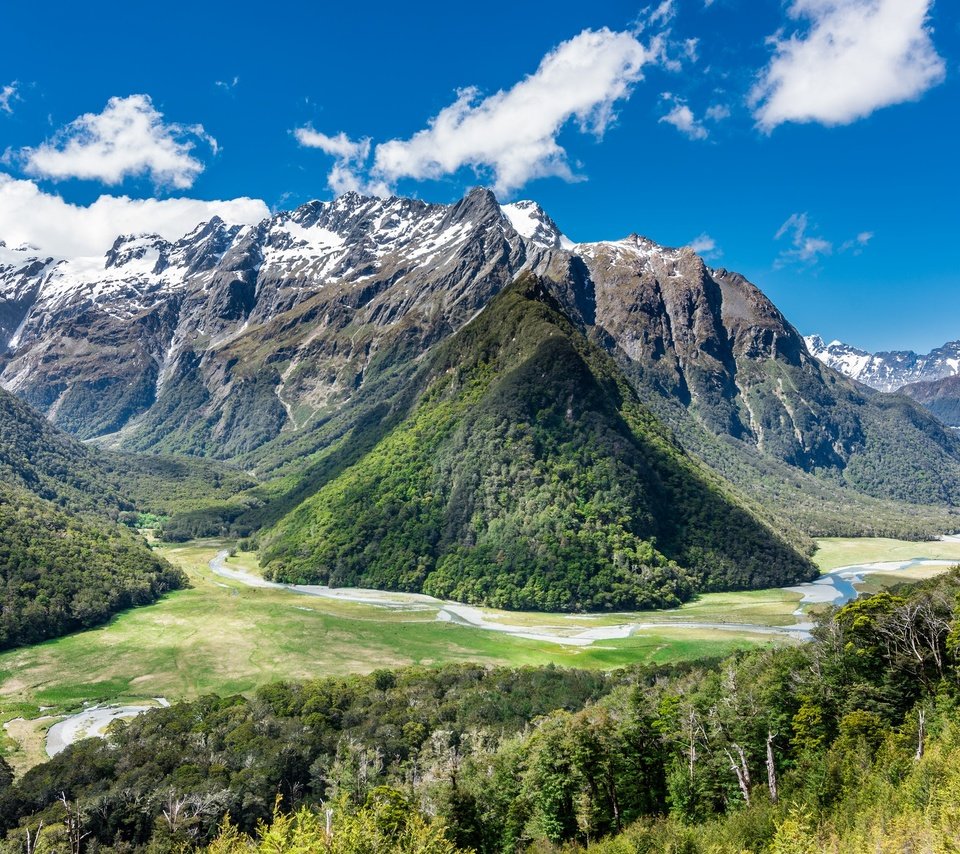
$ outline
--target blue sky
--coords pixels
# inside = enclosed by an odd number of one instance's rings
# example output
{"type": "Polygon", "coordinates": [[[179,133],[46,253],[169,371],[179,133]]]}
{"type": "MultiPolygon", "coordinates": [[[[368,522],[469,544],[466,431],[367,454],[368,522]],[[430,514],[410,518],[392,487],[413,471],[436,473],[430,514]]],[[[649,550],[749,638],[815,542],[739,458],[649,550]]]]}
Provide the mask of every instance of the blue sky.
{"type": "MultiPolygon", "coordinates": [[[[501,199],[534,198],[574,241],[608,239],[638,232],[670,246],[696,242],[714,265],[740,270],[769,294],[797,328],[872,349],[927,349],[960,336],[960,274],[956,258],[960,188],[957,153],[960,130],[960,21],[948,0],[668,0],[647,5],[617,2],[522,4],[493,1],[480,5],[436,4],[45,4],[41,34],[36,6],[6,4],[3,29],[22,36],[6,40],[0,70],[0,240],[57,244],[54,233],[90,234],[90,242],[155,218],[160,232],[207,210],[204,206],[104,203],[78,210],[105,195],[146,199],[261,200],[271,209],[290,207],[350,186],[449,202],[477,183],[497,186],[501,199]],[[24,232],[35,211],[36,233],[24,232]]],[[[262,210],[259,201],[224,209],[251,218],[262,210]]]]}

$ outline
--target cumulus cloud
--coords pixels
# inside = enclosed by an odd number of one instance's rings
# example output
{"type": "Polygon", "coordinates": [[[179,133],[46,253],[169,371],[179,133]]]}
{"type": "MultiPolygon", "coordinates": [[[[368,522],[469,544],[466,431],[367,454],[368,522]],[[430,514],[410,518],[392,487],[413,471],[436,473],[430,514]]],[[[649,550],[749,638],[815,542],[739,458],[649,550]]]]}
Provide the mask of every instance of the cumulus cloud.
{"type": "Polygon", "coordinates": [[[787,10],[791,20],[809,22],[808,30],[785,37],[780,32],[771,38],[775,54],[749,96],[759,126],[768,131],[786,122],[818,122],[828,125],[848,124],[882,107],[918,98],[921,94],[944,79],[946,66],[932,43],[927,16],[933,0],[794,0],[787,10]]]}
{"type": "Polygon", "coordinates": [[[102,195],[89,206],[69,204],[58,195],[44,192],[33,181],[20,180],[0,172],[0,238],[9,246],[29,244],[54,257],[98,256],[103,254],[120,233],[157,233],[170,240],[179,238],[200,223],[217,215],[229,223],[253,224],[269,216],[269,209],[262,200],[248,198],[214,201],[180,198],[138,200],[123,196],[102,195]]]}
{"type": "Polygon", "coordinates": [[[321,149],[326,153],[343,160],[364,162],[370,154],[370,139],[366,138],[356,141],[350,139],[344,132],[331,136],[316,131],[310,125],[295,129],[294,135],[301,146],[321,149]]]}
{"type": "Polygon", "coordinates": [[[671,109],[659,119],[659,122],[671,125],[690,139],[701,140],[708,138],[708,132],[701,122],[695,116],[691,109],[684,100],[669,93],[664,93],[662,97],[666,101],[672,104],[671,109]]]}
{"type": "Polygon", "coordinates": [[[729,107],[723,104],[717,104],[709,107],[705,112],[705,119],[716,122],[722,121],[730,117],[731,113],[729,107]]]}
{"type": "Polygon", "coordinates": [[[659,49],[645,47],[630,33],[586,30],[545,55],[536,72],[508,89],[482,99],[475,87],[461,90],[456,101],[432,119],[428,127],[407,140],[393,140],[377,146],[373,170],[389,182],[408,177],[419,179],[440,177],[464,166],[492,170],[496,190],[505,194],[536,177],[557,176],[571,181],[573,177],[565,151],[556,139],[569,120],[575,120],[580,131],[601,137],[613,119],[615,103],[629,95],[632,85],[642,77],[642,67],[659,56],[659,49]]]}
{"type": "Polygon", "coordinates": [[[34,176],[56,179],[74,178],[99,180],[109,185],[117,185],[129,176],[148,176],[158,187],[189,188],[205,167],[193,154],[198,139],[204,141],[217,153],[217,141],[205,132],[202,125],[184,125],[166,122],[147,95],[137,94],[125,98],[111,97],[102,113],[86,113],[64,127],[50,140],[34,148],[26,148],[19,152],[26,172],[34,176]]]}
{"type": "MultiPolygon", "coordinates": [[[[455,101],[430,120],[427,127],[407,139],[393,139],[373,148],[368,180],[361,180],[363,140],[355,142],[341,134],[331,137],[308,128],[297,129],[297,138],[303,145],[307,139],[337,158],[330,184],[380,185],[385,190],[402,178],[435,179],[469,166],[482,175],[490,175],[498,193],[506,194],[536,177],[554,176],[576,181],[564,148],[558,142],[559,133],[571,122],[582,132],[600,138],[615,118],[615,105],[630,95],[633,84],[642,79],[642,67],[661,58],[663,47],[659,35],[644,46],[633,33],[587,29],[545,55],[535,72],[508,89],[484,97],[475,86],[459,90],[455,101]]],[[[652,13],[659,21],[668,16],[673,3],[664,2],[652,13]]]]}
{"type": "Polygon", "coordinates": [[[723,254],[713,237],[706,233],[701,233],[688,244],[696,253],[705,259],[714,259],[719,257],[723,254]]]}
{"type": "Polygon", "coordinates": [[[363,177],[362,172],[371,152],[371,139],[367,137],[357,140],[351,140],[344,132],[331,136],[317,131],[308,125],[294,130],[294,135],[301,146],[319,149],[335,158],[335,162],[328,176],[328,184],[335,194],[339,195],[351,190],[368,195],[384,197],[390,195],[390,187],[382,180],[375,178],[367,179],[363,177]]]}

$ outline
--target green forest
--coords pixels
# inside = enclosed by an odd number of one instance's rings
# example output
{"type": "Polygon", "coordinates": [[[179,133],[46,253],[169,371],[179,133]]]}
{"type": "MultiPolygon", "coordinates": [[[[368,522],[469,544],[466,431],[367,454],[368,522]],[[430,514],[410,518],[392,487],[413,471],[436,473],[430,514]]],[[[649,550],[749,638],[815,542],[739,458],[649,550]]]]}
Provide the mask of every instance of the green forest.
{"type": "Polygon", "coordinates": [[[540,282],[525,278],[499,295],[482,315],[441,348],[430,364],[430,381],[414,412],[371,450],[260,538],[268,576],[277,580],[412,591],[497,607],[559,611],[674,607],[698,590],[768,587],[816,576],[813,565],[721,488],[720,481],[686,455],[664,427],[640,403],[614,362],[575,333],[540,282]]]}
{"type": "Polygon", "coordinates": [[[69,850],[70,840],[82,835],[82,850],[93,852],[247,851],[548,852],[682,852],[947,851],[960,830],[960,728],[960,570],[934,580],[878,593],[821,615],[811,643],[742,653],[727,659],[680,666],[632,668],[605,674],[553,668],[508,670],[466,665],[375,672],[366,676],[267,685],[251,697],[206,697],[113,725],[108,740],[82,740],[12,783],[0,774],[0,851],[22,852],[29,834],[36,852],[69,850]]]}
{"type": "Polygon", "coordinates": [[[55,428],[43,417],[5,391],[0,391],[0,649],[33,643],[101,624],[122,609],[149,603],[186,582],[182,573],[153,553],[141,536],[130,529],[146,518],[158,520],[175,511],[201,508],[254,484],[250,478],[226,467],[198,460],[149,458],[103,452],[86,446],[55,428]]]}
{"type": "Polygon", "coordinates": [[[119,610],[155,601],[162,594],[185,584],[184,574],[150,551],[139,537],[121,526],[87,515],[71,514],[22,490],[0,487],[0,649],[37,642],[103,623],[119,610]]]}

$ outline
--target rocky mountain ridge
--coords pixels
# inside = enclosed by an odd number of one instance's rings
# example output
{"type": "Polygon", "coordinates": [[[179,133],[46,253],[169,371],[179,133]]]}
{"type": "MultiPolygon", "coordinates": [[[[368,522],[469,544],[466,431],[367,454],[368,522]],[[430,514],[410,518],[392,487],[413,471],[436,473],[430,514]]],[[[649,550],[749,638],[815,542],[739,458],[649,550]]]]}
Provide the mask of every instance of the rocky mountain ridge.
{"type": "Polygon", "coordinates": [[[926,354],[919,354],[913,351],[885,351],[871,353],[836,340],[826,344],[819,335],[811,335],[804,338],[810,352],[826,365],[866,385],[884,392],[894,392],[911,383],[936,381],[960,373],[960,341],[948,342],[926,354]]]}
{"type": "Polygon", "coordinates": [[[879,498],[960,501],[960,448],[941,426],[905,402],[883,404],[812,357],[802,337],[761,291],[737,273],[709,267],[691,248],[668,248],[635,234],[621,240],[573,244],[534,201],[501,205],[490,191],[478,188],[449,206],[402,198],[376,199],[348,193],[331,202],[312,202],[252,226],[236,227],[214,218],[173,243],[154,236],[119,237],[102,259],[49,260],[25,249],[0,249],[0,308],[6,352],[0,365],[0,385],[20,395],[65,430],[132,450],[183,453],[235,460],[259,472],[327,448],[364,424],[388,425],[407,410],[416,390],[410,381],[426,353],[462,328],[523,272],[541,276],[568,320],[615,359],[642,397],[681,432],[687,424],[808,472],[827,472],[879,498]],[[919,496],[914,478],[889,478],[887,426],[891,419],[905,420],[892,456],[928,473],[919,496]]]}
{"type": "Polygon", "coordinates": [[[278,378],[269,410],[278,427],[297,419],[292,410],[304,399],[308,405],[351,390],[382,333],[407,318],[426,342],[471,317],[542,248],[549,220],[534,238],[522,239],[491,195],[477,191],[451,207],[403,199],[374,200],[349,193],[330,203],[311,203],[251,227],[237,228],[215,218],[172,244],[155,236],[119,237],[103,259],[56,260],[33,257],[25,250],[7,250],[0,258],[0,344],[7,349],[0,385],[24,397],[59,425],[86,438],[117,431],[148,410],[161,397],[167,384],[191,379],[199,364],[211,411],[224,404],[224,395],[245,384],[217,357],[246,331],[301,308],[308,322],[335,333],[360,324],[368,334],[329,344],[323,377],[297,375],[295,391],[286,382],[318,336],[316,328],[271,359],[285,358],[286,376],[278,378]]]}

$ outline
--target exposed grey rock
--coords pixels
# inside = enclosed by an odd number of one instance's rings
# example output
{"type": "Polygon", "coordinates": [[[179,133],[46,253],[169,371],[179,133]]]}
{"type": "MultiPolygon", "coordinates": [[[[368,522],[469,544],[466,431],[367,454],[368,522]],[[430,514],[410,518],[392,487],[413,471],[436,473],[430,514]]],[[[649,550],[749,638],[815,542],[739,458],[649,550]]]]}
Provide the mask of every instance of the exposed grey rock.
{"type": "MultiPolygon", "coordinates": [[[[173,243],[154,236],[119,237],[102,259],[45,259],[26,248],[0,247],[0,339],[8,349],[0,365],[0,385],[26,399],[56,423],[83,437],[104,437],[127,447],[235,457],[335,416],[368,397],[380,377],[408,372],[427,349],[463,326],[524,270],[545,277],[570,318],[618,359],[635,385],[672,402],[714,434],[755,446],[760,452],[808,470],[841,469],[868,444],[871,425],[882,420],[860,389],[811,357],[804,340],[760,290],[736,273],[708,267],[690,248],[667,248],[636,234],[619,241],[573,244],[535,202],[499,205],[492,193],[479,187],[451,206],[399,198],[379,199],[348,193],[330,202],[313,202],[242,228],[213,218],[173,243]]],[[[938,447],[953,440],[923,423],[927,441],[938,447]]]]}
{"type": "Polygon", "coordinates": [[[933,381],[960,374],[960,341],[950,341],[926,354],[918,354],[912,351],[885,351],[871,353],[837,341],[826,344],[820,336],[812,335],[805,339],[810,352],[824,363],[859,382],[881,391],[893,392],[908,384],[933,381]]]}

